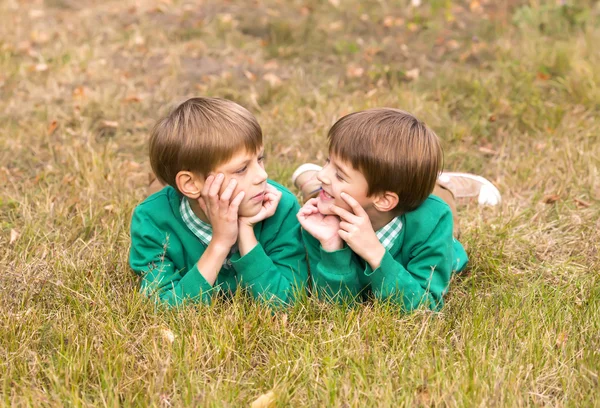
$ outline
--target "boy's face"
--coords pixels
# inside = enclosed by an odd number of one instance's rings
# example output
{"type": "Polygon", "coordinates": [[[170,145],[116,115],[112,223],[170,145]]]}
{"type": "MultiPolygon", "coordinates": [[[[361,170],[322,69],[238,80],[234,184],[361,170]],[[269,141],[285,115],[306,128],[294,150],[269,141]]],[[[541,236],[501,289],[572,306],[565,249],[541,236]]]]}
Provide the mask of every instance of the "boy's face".
{"type": "Polygon", "coordinates": [[[264,168],[264,150],[262,147],[258,152],[252,153],[242,150],[237,153],[229,160],[221,164],[207,175],[222,173],[224,178],[219,194],[222,194],[231,180],[235,178],[237,185],[231,200],[241,191],[245,192],[244,198],[239,207],[239,216],[248,217],[256,215],[261,209],[263,203],[265,190],[266,186],[267,174],[264,168]]]}
{"type": "Polygon", "coordinates": [[[328,215],[333,213],[329,208],[333,204],[347,210],[351,210],[349,206],[341,197],[341,193],[344,192],[352,196],[368,213],[375,198],[367,196],[368,188],[368,184],[366,179],[360,171],[354,169],[351,164],[332,155],[327,160],[323,168],[317,175],[318,180],[322,182],[322,190],[319,192],[317,205],[320,213],[328,215]]]}

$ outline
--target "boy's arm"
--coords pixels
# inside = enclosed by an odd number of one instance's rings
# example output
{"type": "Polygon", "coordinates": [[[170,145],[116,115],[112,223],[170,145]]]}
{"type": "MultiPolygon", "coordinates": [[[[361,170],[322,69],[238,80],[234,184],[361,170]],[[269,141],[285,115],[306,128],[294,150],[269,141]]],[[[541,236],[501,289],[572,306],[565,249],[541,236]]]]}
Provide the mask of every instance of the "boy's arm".
{"type": "Polygon", "coordinates": [[[377,298],[392,300],[402,305],[408,313],[424,304],[434,310],[438,310],[443,304],[443,296],[449,284],[452,268],[452,225],[451,218],[443,216],[421,244],[413,248],[411,259],[405,267],[399,262],[386,250],[378,267],[374,271],[368,263],[364,272],[370,281],[373,293],[377,298]]]}
{"type": "Polygon", "coordinates": [[[319,299],[342,303],[352,303],[361,291],[361,286],[358,277],[358,273],[360,269],[351,249],[345,245],[342,249],[334,251],[327,251],[321,246],[320,242],[307,231],[303,229],[302,234],[308,257],[313,289],[319,299]]]}
{"type": "Polygon", "coordinates": [[[276,233],[267,241],[258,242],[252,240],[254,233],[253,229],[249,231],[246,229],[240,230],[240,240],[254,243],[247,248],[243,248],[246,244],[239,242],[241,252],[232,256],[231,261],[240,279],[240,286],[247,288],[255,298],[262,298],[268,301],[274,301],[276,305],[292,303],[299,294],[305,290],[308,273],[305,250],[302,241],[299,224],[295,216],[299,208],[295,197],[288,197],[285,203],[279,203],[277,214],[264,220],[263,229],[270,228],[276,229],[276,233]]]}
{"type": "Polygon", "coordinates": [[[336,206],[332,207],[333,212],[342,218],[340,225],[340,236],[353,250],[357,255],[364,259],[367,265],[364,273],[370,282],[372,291],[376,298],[394,301],[402,305],[406,311],[411,311],[426,303],[431,309],[438,309],[443,303],[442,297],[449,283],[452,266],[452,216],[449,212],[442,215],[432,230],[429,234],[419,231],[426,237],[412,250],[411,259],[406,267],[397,261],[393,257],[378,240],[369,218],[365,211],[356,200],[347,194],[342,193],[342,197],[351,208],[352,213],[336,206]]]}
{"type": "Polygon", "coordinates": [[[168,255],[168,247],[177,247],[183,244],[179,242],[169,242],[169,236],[157,228],[150,219],[136,210],[133,215],[131,226],[131,244],[129,261],[132,269],[138,274],[142,276],[141,291],[149,297],[154,297],[157,301],[172,306],[180,305],[186,301],[202,301],[206,303],[210,303],[213,288],[201,274],[197,263],[189,270],[177,270],[174,264],[168,255]]]}

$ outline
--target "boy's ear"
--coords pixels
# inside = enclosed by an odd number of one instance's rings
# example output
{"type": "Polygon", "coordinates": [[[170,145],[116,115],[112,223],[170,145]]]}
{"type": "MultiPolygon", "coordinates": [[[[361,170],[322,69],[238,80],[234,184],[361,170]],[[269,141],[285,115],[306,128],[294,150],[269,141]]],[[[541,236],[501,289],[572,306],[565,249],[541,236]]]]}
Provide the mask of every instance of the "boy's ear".
{"type": "Polygon", "coordinates": [[[197,174],[195,174],[189,171],[181,171],[177,173],[175,180],[177,187],[180,192],[187,197],[191,199],[197,199],[200,197],[201,193],[204,183],[204,178],[197,174]]]}
{"type": "Polygon", "coordinates": [[[386,191],[378,196],[373,202],[374,207],[381,212],[387,212],[393,210],[397,205],[399,201],[398,195],[394,192],[386,191]]]}

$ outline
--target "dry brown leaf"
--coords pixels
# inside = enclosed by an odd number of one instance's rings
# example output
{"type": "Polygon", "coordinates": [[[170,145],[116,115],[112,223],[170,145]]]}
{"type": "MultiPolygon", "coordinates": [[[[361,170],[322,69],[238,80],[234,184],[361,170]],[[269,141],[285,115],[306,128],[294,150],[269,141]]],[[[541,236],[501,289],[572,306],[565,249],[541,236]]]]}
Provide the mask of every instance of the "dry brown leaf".
{"type": "Polygon", "coordinates": [[[560,196],[557,194],[552,194],[544,196],[542,202],[546,204],[550,204],[554,203],[560,199],[560,196]]]}
{"type": "Polygon", "coordinates": [[[55,132],[58,127],[58,122],[55,120],[52,120],[48,126],[47,134],[50,135],[51,135],[55,132]]]}
{"type": "Polygon", "coordinates": [[[591,206],[591,203],[587,201],[581,199],[575,198],[574,199],[574,200],[578,207],[580,207],[587,208],[591,206]]]}
{"type": "Polygon", "coordinates": [[[273,73],[265,73],[267,74],[263,75],[263,80],[267,81],[272,87],[276,87],[280,85],[281,85],[282,81],[278,76],[273,73]]]}
{"type": "Polygon", "coordinates": [[[101,123],[102,127],[105,128],[110,128],[114,129],[118,128],[119,125],[118,122],[114,121],[103,120],[101,123]]]}
{"type": "Polygon", "coordinates": [[[414,80],[418,79],[420,74],[420,70],[417,68],[413,68],[415,69],[408,70],[405,74],[408,79],[414,80]]]}
{"type": "Polygon", "coordinates": [[[19,238],[20,234],[17,230],[13,229],[11,229],[10,232],[10,243],[11,245],[15,243],[18,238],[19,238]]]}
{"type": "Polygon", "coordinates": [[[275,406],[275,394],[273,391],[269,391],[269,392],[258,397],[255,401],[251,403],[251,408],[270,408],[275,406]]]}
{"type": "Polygon", "coordinates": [[[481,146],[478,148],[479,152],[489,155],[496,155],[497,153],[498,152],[489,147],[483,146],[481,146]]]}
{"type": "Polygon", "coordinates": [[[337,31],[341,30],[343,26],[343,22],[341,21],[335,21],[329,24],[329,30],[332,31],[337,31]]]}
{"type": "Polygon", "coordinates": [[[48,70],[48,65],[44,63],[39,63],[34,66],[34,70],[37,72],[43,72],[48,70]]]}
{"type": "Polygon", "coordinates": [[[130,95],[132,96],[127,96],[123,101],[127,103],[137,103],[141,102],[141,97],[140,97],[136,95],[130,95]]]}
{"type": "Polygon", "coordinates": [[[361,77],[364,73],[364,68],[361,67],[353,64],[349,64],[351,65],[348,65],[346,71],[346,75],[351,78],[356,78],[361,77]]]}
{"type": "Polygon", "coordinates": [[[337,8],[340,4],[340,0],[329,0],[329,3],[333,6],[337,8]]]}

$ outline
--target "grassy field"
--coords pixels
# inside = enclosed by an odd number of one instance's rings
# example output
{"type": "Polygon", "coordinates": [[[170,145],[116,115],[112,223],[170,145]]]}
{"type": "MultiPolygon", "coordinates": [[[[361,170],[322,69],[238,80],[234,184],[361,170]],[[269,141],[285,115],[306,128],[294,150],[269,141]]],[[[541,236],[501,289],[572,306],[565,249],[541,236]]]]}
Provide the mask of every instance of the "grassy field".
{"type": "Polygon", "coordinates": [[[4,406],[245,406],[269,391],[276,406],[600,406],[600,261],[600,6],[592,1],[457,1],[359,0],[153,1],[1,0],[0,9],[0,401],[4,406]],[[348,311],[309,300],[277,315],[242,298],[178,312],[159,311],[137,294],[138,280],[127,266],[130,212],[144,197],[148,180],[147,137],[153,122],[173,104],[196,94],[234,99],[256,114],[265,132],[269,177],[288,185],[293,168],[302,162],[324,160],[326,131],[339,116],[367,107],[394,106],[411,111],[431,125],[443,140],[446,169],[475,172],[495,181],[505,196],[501,210],[461,209],[463,240],[472,260],[467,273],[454,279],[442,313],[421,311],[405,317],[387,305],[371,304],[348,311]]]}

